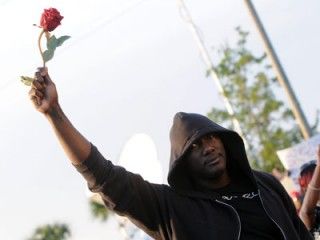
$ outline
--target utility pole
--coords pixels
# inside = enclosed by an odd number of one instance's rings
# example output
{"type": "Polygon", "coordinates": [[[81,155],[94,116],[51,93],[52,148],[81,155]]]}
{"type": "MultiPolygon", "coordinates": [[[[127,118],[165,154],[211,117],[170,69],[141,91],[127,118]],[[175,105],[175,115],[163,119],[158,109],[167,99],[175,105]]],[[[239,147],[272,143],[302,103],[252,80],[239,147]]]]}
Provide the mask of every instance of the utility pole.
{"type": "Polygon", "coordinates": [[[236,118],[231,104],[228,98],[227,98],[222,85],[217,75],[214,70],[214,67],[208,52],[203,41],[200,36],[199,32],[196,27],[186,6],[183,1],[184,0],[177,0],[178,6],[180,11],[181,17],[187,24],[193,36],[196,41],[198,47],[201,54],[201,56],[207,66],[208,71],[209,74],[216,84],[219,93],[222,98],[222,99],[229,114],[231,116],[234,128],[239,134],[243,139],[246,146],[247,146],[247,143],[240,126],[239,122],[236,118]]]}
{"type": "Polygon", "coordinates": [[[252,0],[244,0],[251,16],[260,35],[263,41],[266,52],[271,61],[272,66],[276,73],[276,76],[281,86],[283,87],[288,98],[291,109],[296,119],[304,139],[307,139],[311,137],[311,129],[295,95],[293,90],[290,85],[289,81],[283,68],[280,62],[268,37],[261,21],[251,1],[252,0]]]}

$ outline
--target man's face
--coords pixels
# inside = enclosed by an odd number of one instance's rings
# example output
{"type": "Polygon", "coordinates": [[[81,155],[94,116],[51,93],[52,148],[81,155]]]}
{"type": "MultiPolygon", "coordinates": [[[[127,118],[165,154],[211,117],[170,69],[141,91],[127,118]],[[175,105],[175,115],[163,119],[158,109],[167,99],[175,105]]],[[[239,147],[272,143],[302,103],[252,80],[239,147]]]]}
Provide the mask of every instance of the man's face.
{"type": "Polygon", "coordinates": [[[187,164],[189,171],[193,177],[205,179],[218,180],[222,175],[227,174],[226,163],[226,155],[224,147],[222,142],[220,138],[216,135],[212,134],[208,134],[199,139],[190,146],[190,150],[187,156],[187,164]]]}

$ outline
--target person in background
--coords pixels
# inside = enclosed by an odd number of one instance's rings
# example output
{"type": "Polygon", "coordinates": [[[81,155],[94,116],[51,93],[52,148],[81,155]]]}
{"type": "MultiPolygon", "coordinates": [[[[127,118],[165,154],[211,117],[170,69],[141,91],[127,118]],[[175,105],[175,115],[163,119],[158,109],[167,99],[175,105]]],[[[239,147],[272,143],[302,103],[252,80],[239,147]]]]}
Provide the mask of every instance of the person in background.
{"type": "Polygon", "coordinates": [[[292,178],[290,176],[291,172],[290,171],[280,172],[282,171],[278,168],[273,168],[271,174],[276,178],[277,178],[284,187],[292,199],[298,214],[298,212],[301,207],[300,194],[299,190],[296,190],[295,185],[292,178]]]}
{"type": "Polygon", "coordinates": [[[320,232],[320,207],[317,205],[319,201],[320,187],[320,144],[317,151],[317,160],[310,161],[310,162],[302,166],[301,176],[299,180],[299,183],[301,187],[302,197],[303,199],[301,208],[299,212],[300,217],[306,226],[308,230],[315,234],[320,232]]]}
{"type": "Polygon", "coordinates": [[[299,171],[299,175],[297,181],[298,181],[299,189],[291,192],[288,194],[292,197],[297,209],[297,210],[299,214],[302,204],[302,203],[306,193],[308,185],[312,178],[314,170],[316,166],[316,160],[310,160],[310,161],[301,165],[299,171]]]}
{"type": "Polygon", "coordinates": [[[281,181],[284,177],[284,173],[277,167],[275,167],[274,169],[273,167],[271,174],[281,182],[281,181]]]}

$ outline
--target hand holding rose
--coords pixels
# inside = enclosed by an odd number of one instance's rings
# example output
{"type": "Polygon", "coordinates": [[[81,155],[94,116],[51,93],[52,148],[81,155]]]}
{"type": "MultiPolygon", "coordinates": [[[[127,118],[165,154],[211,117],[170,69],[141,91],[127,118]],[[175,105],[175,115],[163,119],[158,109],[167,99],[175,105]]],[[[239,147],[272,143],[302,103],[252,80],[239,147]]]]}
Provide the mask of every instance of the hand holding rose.
{"type": "Polygon", "coordinates": [[[55,85],[49,76],[47,68],[39,68],[35,75],[31,88],[29,92],[29,96],[35,107],[38,111],[45,114],[49,112],[54,107],[58,105],[58,96],[55,85]]]}

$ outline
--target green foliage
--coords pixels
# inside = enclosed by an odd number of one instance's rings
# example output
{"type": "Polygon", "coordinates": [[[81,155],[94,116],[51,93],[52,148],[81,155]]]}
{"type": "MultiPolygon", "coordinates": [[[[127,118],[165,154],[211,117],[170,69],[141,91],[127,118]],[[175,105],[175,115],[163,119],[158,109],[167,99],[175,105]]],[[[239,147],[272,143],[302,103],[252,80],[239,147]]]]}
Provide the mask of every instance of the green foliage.
{"type": "Polygon", "coordinates": [[[34,78],[33,78],[26,76],[20,76],[20,78],[21,82],[25,84],[27,86],[31,86],[33,81],[34,81],[34,78]]]}
{"type": "MultiPolygon", "coordinates": [[[[219,51],[220,57],[218,64],[213,69],[221,80],[225,93],[229,100],[233,108],[235,115],[239,122],[245,138],[248,144],[247,149],[248,157],[251,164],[256,168],[271,171],[274,167],[283,168],[276,154],[276,151],[290,146],[301,141],[302,136],[295,121],[292,113],[281,99],[277,98],[274,92],[279,86],[277,82],[271,74],[270,66],[267,62],[266,55],[256,56],[247,49],[247,42],[248,32],[242,31],[240,27],[236,29],[239,39],[236,46],[233,48],[227,45],[223,46],[219,51]]],[[[231,118],[227,111],[213,108],[208,116],[214,121],[225,125],[230,128],[233,128],[231,118]]]]}
{"type": "Polygon", "coordinates": [[[102,221],[106,221],[108,219],[109,215],[109,210],[102,204],[96,201],[92,200],[90,200],[89,203],[92,215],[96,218],[102,221]]]}
{"type": "Polygon", "coordinates": [[[57,43],[56,47],[58,47],[62,45],[66,40],[70,38],[70,36],[61,36],[61,37],[57,39],[57,43]]]}
{"type": "Polygon", "coordinates": [[[61,36],[61,37],[57,39],[53,34],[47,41],[47,50],[44,51],[43,54],[44,61],[47,62],[53,58],[54,54],[55,51],[57,47],[61,46],[66,40],[70,38],[70,36],[61,36]]]}
{"type": "Polygon", "coordinates": [[[48,49],[43,52],[43,56],[44,62],[47,62],[53,58],[54,54],[54,50],[50,49],[48,49]]]}
{"type": "Polygon", "coordinates": [[[51,225],[47,224],[48,225],[41,226],[37,228],[36,229],[33,234],[28,240],[65,240],[69,237],[71,236],[71,232],[69,228],[66,224],[55,224],[51,225]]]}

